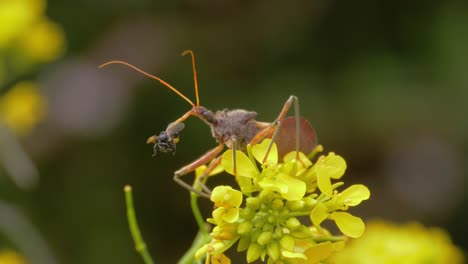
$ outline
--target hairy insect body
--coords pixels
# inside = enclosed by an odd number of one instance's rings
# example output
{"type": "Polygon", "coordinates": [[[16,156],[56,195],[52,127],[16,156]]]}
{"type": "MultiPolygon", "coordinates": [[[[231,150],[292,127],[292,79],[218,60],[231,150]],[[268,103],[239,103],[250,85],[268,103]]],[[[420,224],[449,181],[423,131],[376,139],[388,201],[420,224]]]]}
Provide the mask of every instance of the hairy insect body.
{"type": "Polygon", "coordinates": [[[236,142],[236,148],[240,150],[245,150],[246,146],[259,131],[260,129],[256,120],[257,113],[240,109],[230,110],[224,109],[216,112],[215,116],[216,120],[216,124],[211,126],[212,134],[214,138],[216,138],[219,143],[224,143],[228,148],[233,148],[233,144],[232,139],[235,138],[236,142]]]}

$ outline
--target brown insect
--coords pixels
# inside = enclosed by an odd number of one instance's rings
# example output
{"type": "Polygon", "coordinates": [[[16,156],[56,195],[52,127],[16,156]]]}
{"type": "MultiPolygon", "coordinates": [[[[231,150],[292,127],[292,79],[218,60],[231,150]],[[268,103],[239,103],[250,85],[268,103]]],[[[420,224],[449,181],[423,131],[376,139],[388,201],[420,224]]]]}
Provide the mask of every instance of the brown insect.
{"type": "MultiPolygon", "coordinates": [[[[175,153],[177,143],[179,139],[179,133],[185,128],[183,123],[189,116],[196,116],[210,126],[212,135],[216,140],[218,145],[187,165],[174,172],[174,181],[188,190],[195,192],[203,197],[209,198],[211,193],[208,187],[202,185],[203,191],[196,190],[190,185],[182,180],[181,177],[193,171],[197,168],[212,161],[203,175],[208,175],[221,161],[221,153],[225,145],[229,148],[245,151],[247,144],[255,144],[266,138],[272,138],[277,145],[280,157],[294,149],[298,155],[299,151],[306,153],[311,152],[317,144],[315,131],[307,120],[299,115],[299,105],[297,96],[290,96],[277,117],[273,122],[261,122],[256,120],[257,113],[241,109],[229,110],[224,110],[213,112],[200,105],[194,53],[190,50],[185,50],[182,55],[191,54],[192,66],[196,98],[196,103],[193,102],[175,88],[160,78],[144,71],[126,62],[120,61],[110,61],[99,66],[101,68],[111,64],[123,64],[159,82],[174,92],[190,104],[192,108],[175,121],[169,124],[165,130],[148,138],[147,143],[153,144],[154,156],[158,152],[170,152],[175,153]],[[287,112],[294,103],[295,117],[286,117],[287,112]]],[[[236,171],[235,162],[237,158],[233,157],[234,171],[236,171]]]]}

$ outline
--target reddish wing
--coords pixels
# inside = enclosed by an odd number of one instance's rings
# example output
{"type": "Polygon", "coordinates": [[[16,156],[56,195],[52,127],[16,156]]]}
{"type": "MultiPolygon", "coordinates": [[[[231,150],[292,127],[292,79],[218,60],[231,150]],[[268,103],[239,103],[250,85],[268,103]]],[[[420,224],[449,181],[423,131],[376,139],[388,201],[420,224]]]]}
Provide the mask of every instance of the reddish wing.
{"type": "MultiPolygon", "coordinates": [[[[281,121],[281,125],[279,133],[275,141],[278,148],[278,153],[280,158],[289,152],[294,151],[296,146],[296,118],[291,116],[285,118],[281,121]]],[[[300,146],[299,150],[307,155],[317,146],[317,139],[315,131],[310,123],[306,118],[300,117],[300,146]]]]}

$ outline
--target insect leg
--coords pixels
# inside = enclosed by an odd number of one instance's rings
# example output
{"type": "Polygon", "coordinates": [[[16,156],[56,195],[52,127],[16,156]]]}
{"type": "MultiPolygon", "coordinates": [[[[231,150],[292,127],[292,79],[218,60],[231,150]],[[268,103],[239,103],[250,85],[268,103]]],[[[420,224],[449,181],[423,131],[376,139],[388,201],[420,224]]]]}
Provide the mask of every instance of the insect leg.
{"type": "Polygon", "coordinates": [[[231,137],[232,147],[232,155],[233,167],[233,171],[234,175],[236,178],[237,180],[237,162],[236,158],[237,142],[237,138],[234,136],[231,137]]]}
{"type": "Polygon", "coordinates": [[[205,185],[204,180],[221,162],[222,158],[222,156],[219,156],[213,160],[209,165],[208,167],[198,179],[196,179],[202,188],[207,194],[211,194],[211,190],[205,185]]]}
{"type": "Polygon", "coordinates": [[[193,188],[193,187],[182,180],[181,177],[193,171],[197,168],[207,163],[211,160],[212,160],[223,150],[224,146],[224,144],[219,144],[218,146],[204,154],[199,158],[191,163],[183,167],[175,172],[173,177],[174,181],[184,188],[188,190],[196,193],[202,197],[207,198],[211,197],[209,195],[193,188]]]}
{"type": "MultiPolygon", "coordinates": [[[[295,148],[297,157],[298,159],[300,144],[300,118],[299,105],[298,98],[292,94],[285,103],[281,111],[275,121],[271,123],[259,132],[255,136],[250,142],[250,144],[255,144],[267,137],[271,137],[273,143],[276,138],[279,132],[281,121],[284,119],[292,104],[294,104],[295,120],[296,129],[295,148]]],[[[272,143],[270,145],[267,151],[264,160],[268,156],[272,143]]]]}
{"type": "Polygon", "coordinates": [[[292,103],[294,103],[294,112],[296,120],[296,144],[295,148],[297,155],[298,156],[300,145],[300,119],[299,102],[297,97],[293,95],[291,95],[288,99],[284,105],[282,110],[278,116],[276,120],[276,121],[280,121],[283,119],[290,108],[292,103]]]}

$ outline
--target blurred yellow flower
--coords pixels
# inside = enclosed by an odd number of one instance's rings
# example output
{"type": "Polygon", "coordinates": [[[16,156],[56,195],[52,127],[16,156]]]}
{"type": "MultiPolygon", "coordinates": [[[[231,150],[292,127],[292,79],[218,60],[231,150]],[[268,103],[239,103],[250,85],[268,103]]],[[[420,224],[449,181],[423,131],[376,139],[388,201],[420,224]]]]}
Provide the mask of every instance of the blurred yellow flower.
{"type": "Polygon", "coordinates": [[[11,130],[20,135],[24,135],[31,131],[32,128],[40,121],[44,118],[46,111],[46,103],[44,97],[39,92],[37,85],[32,82],[19,82],[4,95],[0,99],[0,118],[11,130]]]}
{"type": "Polygon", "coordinates": [[[20,46],[26,56],[30,57],[33,60],[39,62],[47,62],[55,60],[63,53],[65,40],[64,39],[64,34],[62,28],[58,24],[53,22],[46,18],[44,18],[39,23],[35,24],[25,31],[19,40],[20,46]]]}
{"type": "Polygon", "coordinates": [[[444,230],[437,228],[426,228],[420,224],[416,223],[412,223],[403,225],[396,225],[379,221],[374,221],[366,224],[367,228],[363,236],[359,239],[351,241],[343,250],[339,252],[333,257],[334,263],[339,264],[343,263],[350,264],[398,263],[403,264],[443,264],[448,263],[455,264],[464,263],[464,258],[462,252],[451,241],[449,236],[444,230]]]}
{"type": "Polygon", "coordinates": [[[22,256],[15,252],[10,250],[2,250],[4,251],[0,251],[0,264],[26,264],[27,262],[22,256]]]}
{"type": "Polygon", "coordinates": [[[0,26],[0,48],[7,46],[10,42],[16,38],[26,30],[34,23],[35,23],[42,14],[45,8],[45,0],[10,0],[4,1],[0,1],[0,26]]]}

